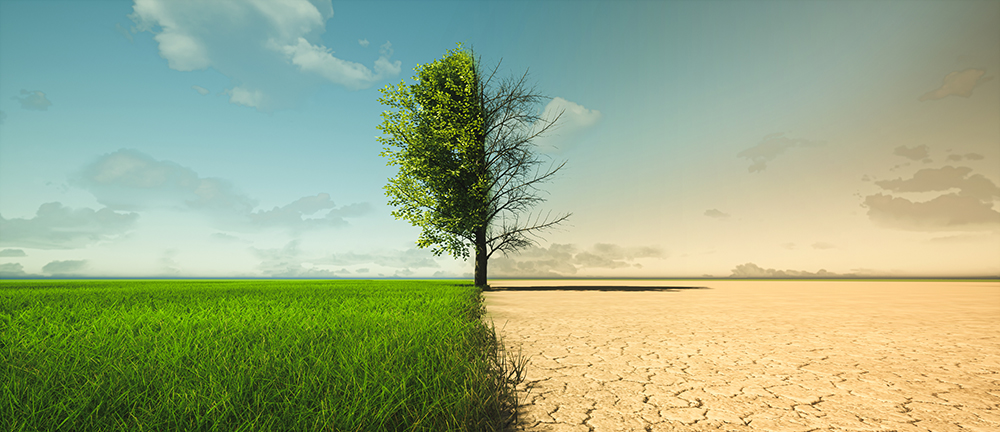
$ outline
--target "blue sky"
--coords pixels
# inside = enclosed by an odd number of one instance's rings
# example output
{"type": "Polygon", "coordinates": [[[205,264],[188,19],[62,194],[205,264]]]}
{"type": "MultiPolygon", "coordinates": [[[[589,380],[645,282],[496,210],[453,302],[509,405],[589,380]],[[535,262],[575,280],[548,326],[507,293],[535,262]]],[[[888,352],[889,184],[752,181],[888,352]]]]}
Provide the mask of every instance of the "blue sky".
{"type": "Polygon", "coordinates": [[[440,58],[461,41],[505,77],[528,72],[529,83],[551,99],[536,107],[542,114],[567,110],[554,133],[537,141],[540,153],[566,163],[537,211],[573,212],[570,221],[521,254],[491,259],[490,276],[634,277],[757,276],[774,275],[975,276],[1000,274],[1000,39],[1000,2],[797,2],[556,1],[412,2],[247,1],[199,2],[141,1],[0,1],[0,276],[365,277],[470,277],[473,264],[414,248],[419,229],[393,219],[382,187],[395,173],[379,155],[380,88],[412,79],[414,67],[440,58]]]}

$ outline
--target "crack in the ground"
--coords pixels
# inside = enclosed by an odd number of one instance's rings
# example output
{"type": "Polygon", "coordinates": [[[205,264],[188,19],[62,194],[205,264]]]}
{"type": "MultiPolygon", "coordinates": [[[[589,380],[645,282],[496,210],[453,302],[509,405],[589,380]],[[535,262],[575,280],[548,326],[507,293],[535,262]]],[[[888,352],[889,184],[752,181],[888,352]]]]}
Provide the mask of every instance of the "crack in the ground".
{"type": "Polygon", "coordinates": [[[596,403],[594,408],[590,408],[585,412],[586,417],[583,421],[583,425],[587,426],[588,428],[588,432],[594,432],[594,427],[587,422],[591,419],[591,414],[596,408],[596,403]]]}

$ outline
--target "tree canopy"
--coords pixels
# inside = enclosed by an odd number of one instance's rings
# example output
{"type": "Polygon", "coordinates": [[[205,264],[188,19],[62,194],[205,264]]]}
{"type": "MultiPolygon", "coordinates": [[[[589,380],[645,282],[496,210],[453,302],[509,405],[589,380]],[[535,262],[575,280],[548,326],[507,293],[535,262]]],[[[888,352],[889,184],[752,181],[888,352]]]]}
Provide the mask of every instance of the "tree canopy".
{"type": "Polygon", "coordinates": [[[507,80],[491,94],[488,86],[497,69],[485,80],[474,55],[460,44],[441,59],[416,67],[415,84],[387,85],[379,102],[396,110],[382,112],[383,123],[377,128],[387,136],[378,138],[389,165],[399,166],[398,175],[390,179],[385,188],[390,204],[397,208],[391,214],[423,229],[417,241],[418,247],[430,247],[436,256],[446,252],[457,258],[468,259],[470,247],[476,251],[476,286],[486,286],[486,261],[497,250],[505,254],[532,244],[531,235],[560,223],[568,218],[569,214],[550,220],[536,217],[533,223],[521,223],[520,214],[542,199],[536,193],[538,184],[547,180],[564,165],[543,173],[533,170],[540,162],[532,150],[530,140],[545,132],[559,117],[535,132],[529,132],[542,119],[526,110],[544,98],[523,89],[524,75],[519,81],[507,80]]]}

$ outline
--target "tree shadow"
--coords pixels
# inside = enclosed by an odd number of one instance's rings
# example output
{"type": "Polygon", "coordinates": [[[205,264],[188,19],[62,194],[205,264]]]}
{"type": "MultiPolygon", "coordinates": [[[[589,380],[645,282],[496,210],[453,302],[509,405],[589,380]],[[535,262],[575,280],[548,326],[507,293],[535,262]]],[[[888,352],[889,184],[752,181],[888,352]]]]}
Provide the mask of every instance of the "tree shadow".
{"type": "Polygon", "coordinates": [[[685,286],[609,286],[532,286],[510,287],[490,287],[484,290],[484,292],[517,291],[585,291],[640,292],[645,291],[676,292],[683,290],[706,289],[712,289],[707,287],[685,286]]]}

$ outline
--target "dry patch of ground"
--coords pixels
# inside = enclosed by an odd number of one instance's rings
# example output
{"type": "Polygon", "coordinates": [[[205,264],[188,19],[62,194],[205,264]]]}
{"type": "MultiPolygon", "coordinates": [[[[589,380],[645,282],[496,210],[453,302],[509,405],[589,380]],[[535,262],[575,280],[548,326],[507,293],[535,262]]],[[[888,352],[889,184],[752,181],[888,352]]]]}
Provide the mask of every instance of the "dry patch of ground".
{"type": "Polygon", "coordinates": [[[701,286],[709,288],[660,291],[543,291],[486,291],[487,320],[493,319],[508,348],[532,357],[521,390],[520,429],[532,431],[670,431],[674,430],[785,431],[840,430],[873,431],[1000,431],[1000,282],[700,281],[503,281],[491,283],[496,287],[555,285],[701,286]]]}

